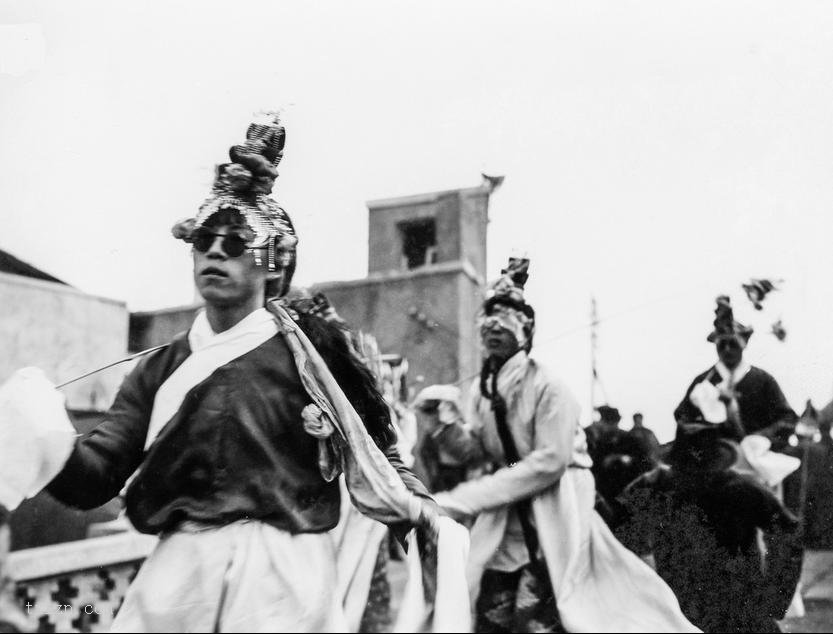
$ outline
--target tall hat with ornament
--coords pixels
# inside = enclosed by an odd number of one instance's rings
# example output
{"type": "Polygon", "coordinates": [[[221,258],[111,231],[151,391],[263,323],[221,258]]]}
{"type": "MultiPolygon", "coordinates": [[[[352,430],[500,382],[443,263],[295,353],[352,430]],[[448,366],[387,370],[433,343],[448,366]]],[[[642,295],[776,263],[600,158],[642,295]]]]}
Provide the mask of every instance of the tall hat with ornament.
{"type": "Polygon", "coordinates": [[[478,324],[482,330],[496,323],[510,331],[514,334],[520,346],[528,350],[531,349],[535,326],[535,312],[532,306],[527,303],[524,297],[524,288],[529,276],[529,259],[511,257],[506,268],[501,270],[501,277],[490,285],[478,319],[478,324]]]}
{"type": "Polygon", "coordinates": [[[293,225],[287,213],[270,195],[278,174],[277,167],[283,157],[286,133],[278,113],[268,112],[257,116],[247,129],[245,142],[231,147],[229,151],[230,162],[217,165],[211,193],[200,207],[195,217],[183,219],[172,228],[173,237],[192,243],[196,232],[208,223],[213,216],[224,211],[237,212],[245,223],[246,246],[251,250],[258,265],[266,265],[270,271],[283,271],[282,282],[277,294],[282,295],[287,291],[295,268],[297,239],[293,225]]]}
{"type": "Polygon", "coordinates": [[[721,295],[716,300],[715,318],[713,324],[715,329],[707,336],[707,341],[713,343],[717,342],[719,338],[737,336],[747,343],[754,331],[752,327],[746,326],[735,320],[729,296],[721,295]]]}

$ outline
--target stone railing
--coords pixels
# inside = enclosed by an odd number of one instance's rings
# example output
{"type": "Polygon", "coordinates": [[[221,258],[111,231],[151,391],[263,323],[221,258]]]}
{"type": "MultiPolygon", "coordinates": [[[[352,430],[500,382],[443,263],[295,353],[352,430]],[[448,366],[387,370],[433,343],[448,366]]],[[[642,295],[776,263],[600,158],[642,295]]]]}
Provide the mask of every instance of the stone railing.
{"type": "Polygon", "coordinates": [[[122,602],[128,586],[136,574],[141,564],[156,544],[158,538],[133,532],[130,532],[11,552],[5,566],[5,572],[15,585],[15,599],[26,617],[32,632],[96,632],[109,630],[112,621],[122,602]]]}

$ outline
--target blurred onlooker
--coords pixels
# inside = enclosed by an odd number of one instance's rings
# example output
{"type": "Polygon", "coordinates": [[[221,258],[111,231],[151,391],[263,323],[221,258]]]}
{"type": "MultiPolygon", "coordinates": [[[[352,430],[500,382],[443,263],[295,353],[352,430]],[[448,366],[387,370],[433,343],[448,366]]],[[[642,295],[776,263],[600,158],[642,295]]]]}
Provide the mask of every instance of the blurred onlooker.
{"type": "Polygon", "coordinates": [[[808,474],[808,484],[805,515],[806,519],[807,548],[822,550],[833,550],[833,439],[830,420],[821,420],[819,426],[821,437],[820,441],[813,446],[809,455],[808,474]]]}
{"type": "Polygon", "coordinates": [[[428,488],[432,492],[450,490],[467,479],[468,467],[462,463],[440,443],[439,434],[445,426],[437,423],[452,424],[459,416],[460,388],[449,385],[434,385],[423,389],[414,401],[414,406],[417,417],[417,441],[413,452],[415,459],[413,471],[428,488]]]}
{"type": "Polygon", "coordinates": [[[799,445],[789,454],[801,458],[805,463],[800,470],[792,474],[784,484],[785,502],[804,519],[806,548],[814,550],[833,550],[833,437],[831,437],[831,421],[823,417],[823,411],[817,421],[820,437],[818,441],[808,437],[800,437],[799,445]]]}
{"type": "Polygon", "coordinates": [[[652,430],[644,426],[643,419],[643,415],[639,412],[633,413],[633,428],[627,433],[638,442],[644,454],[654,461],[658,459],[658,454],[660,445],[656,436],[652,430]]]}
{"type": "Polygon", "coordinates": [[[802,553],[798,522],[770,491],[754,481],[730,470],[737,457],[737,445],[721,436],[719,428],[712,425],[694,425],[680,428],[667,462],[633,482],[618,499],[617,537],[639,555],[654,555],[657,571],[674,591],[687,618],[705,632],[778,632],[777,619],[783,618],[800,576],[802,553]],[[762,550],[758,540],[758,530],[763,531],[766,547],[762,550]]]}
{"type": "Polygon", "coordinates": [[[600,418],[585,429],[589,454],[593,461],[592,472],[595,478],[597,491],[604,501],[613,500],[627,485],[644,472],[652,468],[653,464],[637,439],[618,426],[621,419],[618,409],[607,405],[597,407],[600,418]]]}
{"type": "Polygon", "coordinates": [[[784,449],[790,436],[794,433],[797,416],[788,403],[777,381],[765,371],[747,363],[742,356],[754,329],[736,322],[728,296],[719,296],[717,300],[713,332],[706,339],[715,344],[718,358],[717,363],[694,379],[674,414],[678,425],[700,424],[706,422],[715,424],[726,438],[740,441],[751,433],[771,440],[773,450],[784,449]]]}
{"type": "Polygon", "coordinates": [[[621,420],[621,416],[618,409],[605,404],[595,408],[599,415],[599,418],[585,429],[590,455],[595,458],[594,452],[601,454],[602,450],[612,443],[615,444],[620,437],[627,432],[619,428],[619,424],[621,420]]]}

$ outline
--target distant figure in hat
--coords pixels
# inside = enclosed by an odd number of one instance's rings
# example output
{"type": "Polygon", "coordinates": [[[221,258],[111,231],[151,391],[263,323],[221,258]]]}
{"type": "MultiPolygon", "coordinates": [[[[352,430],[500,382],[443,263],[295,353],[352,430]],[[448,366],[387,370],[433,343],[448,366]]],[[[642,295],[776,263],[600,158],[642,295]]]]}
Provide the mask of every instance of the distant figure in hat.
{"type": "Polygon", "coordinates": [[[831,420],[822,418],[819,422],[820,440],[811,447],[808,466],[809,479],[805,511],[806,515],[807,547],[812,549],[825,550],[833,550],[833,436],[831,436],[831,420]]]}
{"type": "Polygon", "coordinates": [[[619,423],[621,420],[621,416],[617,408],[604,404],[595,408],[599,415],[599,419],[584,429],[587,436],[588,445],[592,457],[593,454],[593,446],[605,436],[618,435],[622,430],[619,429],[619,423]]]}
{"type": "Polygon", "coordinates": [[[633,427],[628,433],[639,445],[643,453],[653,461],[657,459],[660,445],[656,436],[652,430],[644,426],[642,413],[638,412],[633,414],[633,427]]]}
{"type": "Polygon", "coordinates": [[[597,490],[605,502],[613,500],[628,484],[640,475],[654,466],[647,452],[643,451],[642,446],[637,439],[619,427],[621,416],[617,408],[605,404],[596,408],[601,418],[585,429],[588,443],[588,451],[593,461],[592,471],[596,481],[597,490]]]}
{"type": "Polygon", "coordinates": [[[729,298],[721,295],[717,300],[713,330],[706,339],[715,345],[719,362],[694,379],[674,414],[679,425],[686,425],[707,422],[717,424],[724,437],[739,441],[751,433],[763,436],[772,442],[773,449],[783,448],[794,431],[797,416],[788,403],[777,381],[765,371],[749,364],[744,358],[744,351],[754,330],[735,321],[729,298]]]}
{"type": "Polygon", "coordinates": [[[807,432],[799,436],[799,445],[790,448],[789,454],[806,460],[805,468],[790,475],[784,482],[784,499],[789,508],[803,518],[805,533],[805,544],[808,549],[833,551],[833,437],[831,437],[831,421],[829,417],[833,412],[833,408],[829,405],[818,412],[808,400],[807,406],[799,421],[807,432]],[[814,429],[818,429],[818,436],[812,433],[814,429]]]}
{"type": "Polygon", "coordinates": [[[705,632],[779,632],[776,619],[783,618],[800,575],[802,550],[798,537],[798,522],[769,490],[730,469],[737,457],[737,445],[723,437],[719,427],[706,424],[681,427],[665,465],[652,470],[630,485],[618,500],[617,538],[640,555],[653,554],[657,571],[674,591],[687,618],[705,632]],[[757,538],[758,529],[764,531],[767,552],[765,565],[757,538]]]}

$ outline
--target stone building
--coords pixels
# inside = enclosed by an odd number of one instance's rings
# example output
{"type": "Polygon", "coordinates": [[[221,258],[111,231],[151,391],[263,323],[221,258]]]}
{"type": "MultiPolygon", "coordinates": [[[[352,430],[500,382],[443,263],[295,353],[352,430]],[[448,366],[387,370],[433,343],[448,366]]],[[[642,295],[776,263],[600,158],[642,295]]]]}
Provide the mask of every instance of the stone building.
{"type": "Polygon", "coordinates": [[[434,383],[450,383],[476,374],[480,365],[474,321],[482,299],[486,275],[486,243],[489,199],[494,187],[488,180],[480,186],[368,202],[369,228],[368,277],[359,280],[326,282],[314,285],[313,290],[323,292],[344,319],[353,326],[374,334],[382,351],[398,353],[409,361],[409,379],[416,389],[434,383]]]}

